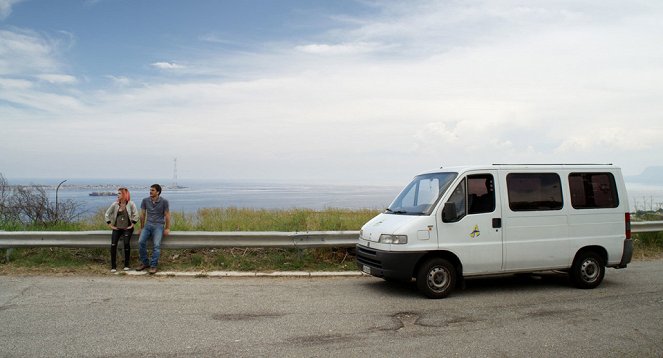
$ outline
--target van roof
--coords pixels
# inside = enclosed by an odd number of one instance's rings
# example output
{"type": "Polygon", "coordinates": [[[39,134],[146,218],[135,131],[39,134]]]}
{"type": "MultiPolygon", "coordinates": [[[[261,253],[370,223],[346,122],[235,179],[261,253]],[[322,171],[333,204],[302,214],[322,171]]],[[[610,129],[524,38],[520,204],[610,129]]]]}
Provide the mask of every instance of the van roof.
{"type": "Polygon", "coordinates": [[[444,172],[456,172],[460,173],[473,170],[490,170],[494,169],[519,170],[532,169],[549,170],[572,169],[592,169],[619,170],[620,168],[610,163],[606,164],[581,163],[579,164],[533,164],[529,163],[527,164],[501,164],[479,165],[454,166],[446,167],[441,167],[437,169],[426,171],[420,174],[444,172]]]}

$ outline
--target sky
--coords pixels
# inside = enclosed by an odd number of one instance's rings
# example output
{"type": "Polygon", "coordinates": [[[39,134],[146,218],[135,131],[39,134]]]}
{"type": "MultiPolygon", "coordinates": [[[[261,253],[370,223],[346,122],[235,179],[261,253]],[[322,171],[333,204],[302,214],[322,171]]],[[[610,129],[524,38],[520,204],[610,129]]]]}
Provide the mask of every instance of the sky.
{"type": "Polygon", "coordinates": [[[108,0],[0,0],[0,172],[11,182],[11,178],[172,178],[175,157],[179,182],[189,179],[261,180],[306,183],[401,185],[419,172],[444,166],[501,163],[615,163],[632,176],[651,166],[663,165],[663,2],[659,0],[457,1],[244,0],[240,1],[108,0]]]}

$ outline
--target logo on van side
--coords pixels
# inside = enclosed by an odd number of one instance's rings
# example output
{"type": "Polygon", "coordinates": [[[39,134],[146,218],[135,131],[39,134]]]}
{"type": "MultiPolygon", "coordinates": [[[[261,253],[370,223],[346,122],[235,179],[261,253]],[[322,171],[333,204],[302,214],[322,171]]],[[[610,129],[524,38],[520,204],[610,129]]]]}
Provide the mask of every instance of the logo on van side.
{"type": "Polygon", "coordinates": [[[476,225],[475,224],[474,229],[470,234],[470,237],[473,238],[480,236],[480,231],[478,225],[476,225]]]}

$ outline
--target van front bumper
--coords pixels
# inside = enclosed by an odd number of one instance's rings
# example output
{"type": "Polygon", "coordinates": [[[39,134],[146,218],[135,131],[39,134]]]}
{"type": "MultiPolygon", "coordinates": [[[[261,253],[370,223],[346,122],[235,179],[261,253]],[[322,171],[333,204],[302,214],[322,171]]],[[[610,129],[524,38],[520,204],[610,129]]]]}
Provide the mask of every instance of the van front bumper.
{"type": "Polygon", "coordinates": [[[427,252],[398,252],[379,250],[360,245],[356,246],[356,257],[358,268],[362,271],[376,277],[382,277],[386,279],[403,280],[409,280],[413,277],[415,267],[420,258],[424,256],[427,252]]]}

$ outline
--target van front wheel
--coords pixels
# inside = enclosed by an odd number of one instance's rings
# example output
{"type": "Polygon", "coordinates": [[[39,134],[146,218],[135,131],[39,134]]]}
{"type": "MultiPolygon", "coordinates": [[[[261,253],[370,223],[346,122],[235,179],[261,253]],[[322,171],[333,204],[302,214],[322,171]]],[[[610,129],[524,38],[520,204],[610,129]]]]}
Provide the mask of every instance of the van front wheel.
{"type": "Polygon", "coordinates": [[[600,285],[604,277],[605,271],[605,267],[600,256],[593,252],[586,252],[578,255],[573,264],[569,273],[572,282],[576,287],[584,289],[591,289],[600,285]]]}
{"type": "Polygon", "coordinates": [[[425,262],[420,268],[418,272],[416,281],[419,291],[426,295],[427,297],[436,299],[448,296],[455,286],[456,282],[456,271],[454,266],[447,260],[440,258],[434,258],[425,262]]]}

